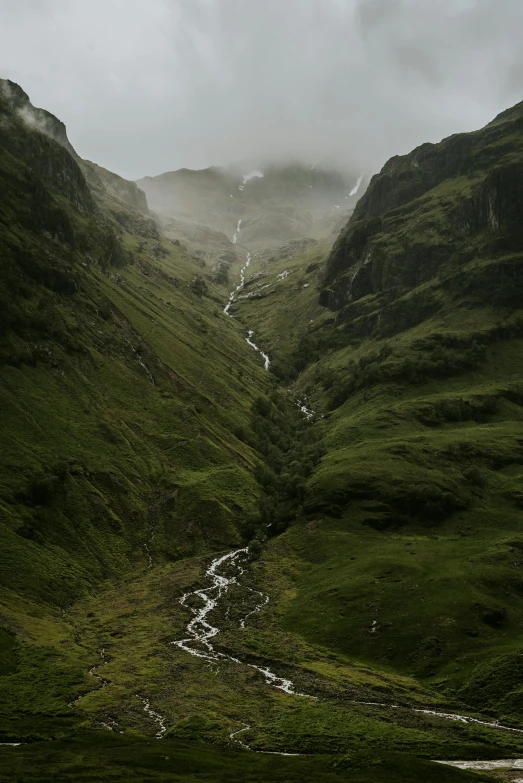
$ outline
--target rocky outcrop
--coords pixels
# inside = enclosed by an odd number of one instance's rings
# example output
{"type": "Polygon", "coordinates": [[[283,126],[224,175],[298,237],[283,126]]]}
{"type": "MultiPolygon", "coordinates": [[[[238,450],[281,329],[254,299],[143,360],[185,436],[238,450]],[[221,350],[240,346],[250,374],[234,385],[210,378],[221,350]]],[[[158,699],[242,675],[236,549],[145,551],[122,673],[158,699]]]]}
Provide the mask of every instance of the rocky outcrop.
{"type": "MultiPolygon", "coordinates": [[[[78,290],[78,274],[82,273],[69,251],[83,252],[87,260],[103,268],[124,265],[128,260],[128,255],[119,239],[119,228],[103,210],[96,191],[91,189],[82,169],[82,162],[68,141],[65,125],[50,113],[33,107],[26,93],[15,83],[0,79],[0,148],[5,153],[8,164],[2,171],[2,191],[6,203],[16,203],[20,222],[26,235],[33,235],[37,244],[40,240],[53,242],[51,261],[29,244],[23,252],[19,242],[13,241],[13,232],[9,231],[4,237],[3,252],[4,272],[16,278],[16,269],[23,270],[35,281],[53,290],[73,292],[78,290]],[[67,259],[62,252],[67,247],[67,259]]],[[[0,228],[10,225],[10,214],[6,211],[0,217],[0,228]]]]}
{"type": "Polygon", "coordinates": [[[10,80],[0,79],[0,98],[13,110],[31,127],[45,134],[61,144],[68,152],[76,158],[78,157],[68,138],[65,124],[48,111],[33,106],[28,96],[20,86],[10,80]]]}
{"type": "Polygon", "coordinates": [[[46,187],[70,201],[81,212],[92,211],[94,207],[94,200],[81,169],[78,156],[68,141],[65,125],[50,113],[33,107],[26,93],[16,84],[8,80],[0,80],[0,146],[15,158],[22,161],[46,187]]]}
{"type": "Polygon", "coordinates": [[[351,219],[336,241],[327,263],[321,304],[339,310],[364,297],[398,289],[403,292],[421,285],[441,273],[441,269],[456,268],[475,257],[513,252],[521,248],[523,240],[521,217],[523,206],[523,104],[519,104],[476,133],[454,135],[438,144],[425,144],[405,156],[392,158],[372,180],[367,191],[358,204],[351,219]]]}
{"type": "Polygon", "coordinates": [[[101,197],[108,197],[118,202],[122,202],[126,207],[136,211],[148,214],[149,210],[146,195],[134,182],[127,180],[112,172],[90,161],[82,161],[82,168],[88,180],[91,189],[98,191],[101,197]]]}

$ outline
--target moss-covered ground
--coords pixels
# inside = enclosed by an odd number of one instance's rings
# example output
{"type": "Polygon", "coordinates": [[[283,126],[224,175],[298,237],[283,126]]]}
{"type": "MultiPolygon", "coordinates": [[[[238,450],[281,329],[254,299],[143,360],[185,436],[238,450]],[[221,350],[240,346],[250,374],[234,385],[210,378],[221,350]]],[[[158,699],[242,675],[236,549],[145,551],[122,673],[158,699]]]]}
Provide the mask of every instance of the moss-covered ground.
{"type": "MultiPolygon", "coordinates": [[[[372,294],[354,288],[337,314],[321,305],[325,258],[315,246],[297,248],[290,259],[286,247],[272,252],[272,259],[254,255],[249,289],[260,294],[239,301],[238,316],[254,330],[288,384],[299,373],[291,391],[315,412],[311,427],[317,431],[326,452],[308,481],[301,520],[268,548],[268,556],[278,562],[283,544],[294,569],[292,597],[280,619],[285,628],[383,671],[409,674],[447,698],[458,699],[521,726],[521,688],[522,510],[523,364],[521,360],[520,231],[509,215],[497,229],[461,224],[456,216],[472,209],[476,184],[520,160],[521,134],[503,135],[481,155],[477,147],[471,175],[451,178],[385,215],[372,251],[377,260],[372,294]],[[453,251],[437,256],[435,225],[449,244],[457,238],[453,251]],[[316,269],[311,269],[311,253],[315,254],[316,269]]],[[[354,275],[349,230],[345,282],[354,275]]]]}
{"type": "Polygon", "coordinates": [[[123,783],[128,781],[159,783],[163,781],[203,782],[254,783],[294,783],[352,781],[356,783],[373,783],[377,776],[386,783],[417,783],[421,779],[434,783],[459,783],[469,781],[494,781],[492,777],[482,774],[466,772],[429,763],[405,754],[384,753],[368,755],[362,752],[325,758],[317,755],[299,758],[257,754],[220,748],[207,744],[168,740],[160,742],[143,738],[84,733],[73,740],[65,740],[16,748],[0,748],[1,767],[0,780],[12,783],[42,783],[46,781],[85,783],[92,781],[109,780],[123,783]]]}
{"type": "MultiPolygon", "coordinates": [[[[497,758],[523,754],[521,734],[416,712],[425,708],[475,715],[521,727],[522,507],[523,391],[518,249],[486,243],[483,232],[467,257],[411,284],[354,298],[337,318],[320,295],[329,243],[324,239],[300,240],[254,252],[246,285],[227,319],[222,308],[243,261],[239,247],[225,280],[213,260],[224,239],[213,234],[211,259],[179,242],[174,224],[164,235],[133,184],[76,159],[54,139],[24,125],[13,108],[1,101],[0,236],[4,250],[1,281],[0,450],[0,740],[24,744],[0,749],[0,780],[99,780],[479,780],[466,773],[429,763],[434,758],[497,758]],[[212,617],[221,630],[215,646],[245,662],[267,665],[309,696],[289,695],[268,686],[258,671],[226,660],[216,664],[190,655],[170,642],[183,638],[190,615],[177,599],[204,584],[211,555],[239,546],[256,534],[255,559],[212,617]],[[269,595],[267,607],[238,627],[254,596],[242,583],[269,595]],[[247,327],[271,358],[271,374],[244,340],[247,327]],[[315,415],[295,426],[295,398],[305,399],[315,415]],[[143,698],[165,719],[165,739],[153,740],[159,725],[144,709],[143,698]],[[272,517],[284,521],[285,533],[263,540],[272,517]],[[296,480],[291,504],[282,487],[286,476],[296,480]],[[304,472],[293,458],[314,453],[304,472]]],[[[419,220],[437,223],[438,234],[420,232],[411,265],[451,227],[446,209],[469,184],[456,182],[402,209],[409,232],[419,220]]],[[[381,239],[397,262],[405,248],[391,228],[381,239]]]]}

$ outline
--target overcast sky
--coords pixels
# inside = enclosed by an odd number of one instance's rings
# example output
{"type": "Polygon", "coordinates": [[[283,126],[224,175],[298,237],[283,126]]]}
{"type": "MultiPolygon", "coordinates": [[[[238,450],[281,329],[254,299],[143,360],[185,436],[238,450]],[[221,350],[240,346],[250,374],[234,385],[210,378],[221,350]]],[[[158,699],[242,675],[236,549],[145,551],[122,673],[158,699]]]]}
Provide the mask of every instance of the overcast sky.
{"type": "Polygon", "coordinates": [[[50,110],[67,124],[70,139],[79,154],[131,179],[184,167],[197,168],[244,160],[253,164],[292,157],[314,162],[329,158],[371,175],[392,155],[409,151],[417,144],[481,126],[505,108],[523,99],[523,0],[0,0],[0,75],[20,83],[36,105],[50,110]]]}

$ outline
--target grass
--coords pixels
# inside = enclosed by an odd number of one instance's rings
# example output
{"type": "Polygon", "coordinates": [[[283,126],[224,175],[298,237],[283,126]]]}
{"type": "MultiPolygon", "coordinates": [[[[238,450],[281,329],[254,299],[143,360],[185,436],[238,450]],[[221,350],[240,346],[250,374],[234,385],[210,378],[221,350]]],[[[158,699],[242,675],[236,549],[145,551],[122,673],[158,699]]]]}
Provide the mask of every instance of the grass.
{"type": "Polygon", "coordinates": [[[330,317],[318,303],[318,284],[330,243],[324,240],[306,240],[285,243],[278,251],[268,249],[254,254],[246,278],[246,286],[237,298],[231,311],[244,325],[255,329],[257,344],[271,356],[271,371],[284,382],[295,379],[308,358],[300,353],[305,334],[317,328],[330,317]]]}
{"type": "MultiPolygon", "coordinates": [[[[253,359],[239,327],[220,313],[225,293],[210,281],[205,296],[199,296],[191,290],[201,263],[190,252],[161,239],[153,221],[127,205],[114,193],[127,195],[123,184],[108,179],[107,192],[96,209],[85,195],[86,208],[79,212],[64,196],[59,183],[27,168],[28,149],[41,143],[41,134],[29,130],[9,111],[3,128],[7,150],[3,172],[10,197],[1,227],[12,251],[5,269],[7,286],[22,285],[13,270],[22,256],[49,259],[60,278],[46,281],[49,271],[27,267],[23,277],[24,295],[12,296],[19,308],[4,325],[5,354],[0,379],[3,442],[2,457],[2,570],[5,586],[33,598],[66,605],[102,578],[126,572],[137,558],[146,561],[144,546],[154,532],[157,551],[169,558],[241,540],[242,515],[257,499],[257,488],[251,474],[255,454],[231,433],[240,421],[248,426],[250,404],[268,378],[253,359]],[[47,195],[50,213],[69,225],[70,239],[57,242],[23,216],[32,189],[38,186],[47,195]],[[111,267],[91,260],[112,242],[126,263],[111,267]],[[106,236],[99,233],[100,209],[105,216],[106,236]],[[89,231],[92,254],[81,247],[89,231]],[[126,229],[115,219],[127,215],[126,229]],[[25,139],[25,147],[12,139],[25,139]]],[[[46,137],[47,154],[61,160],[63,149],[46,137]]],[[[78,182],[78,194],[87,190],[75,161],[69,164],[78,182]]]]}
{"type": "MultiPolygon", "coordinates": [[[[225,239],[213,230],[210,251],[186,247],[187,229],[171,222],[165,236],[132,185],[88,163],[77,162],[51,139],[25,127],[10,106],[2,104],[0,179],[6,196],[0,212],[0,236],[6,249],[2,292],[0,527],[0,731],[4,741],[24,740],[20,748],[0,748],[4,780],[25,780],[229,780],[467,780],[471,775],[429,763],[434,758],[488,758],[522,754],[519,735],[414,712],[421,707],[473,712],[521,725],[521,441],[521,315],[518,302],[519,251],[509,234],[493,237],[482,229],[468,243],[468,253],[443,258],[458,204],[474,201],[481,162],[514,162],[514,150],[493,132],[484,153],[476,146],[473,172],[405,201],[381,225],[376,249],[389,252],[388,282],[403,274],[402,287],[362,288],[337,319],[319,303],[329,243],[320,237],[263,249],[260,240],[232,320],[221,312],[231,286],[221,274],[225,239]],[[267,608],[238,627],[254,596],[237,584],[216,613],[218,648],[244,661],[268,666],[317,699],[288,695],[270,688],[256,670],[224,660],[213,667],[169,643],[184,636],[189,614],[176,599],[204,583],[209,557],[249,539],[263,475],[262,453],[279,483],[282,507],[287,476],[296,478],[298,521],[265,544],[242,579],[271,596],[267,608]],[[306,394],[314,422],[295,427],[289,406],[306,394]],[[246,326],[272,358],[269,374],[244,340],[246,326]],[[166,718],[167,737],[152,741],[157,728],[139,697],[166,718]],[[277,418],[251,415],[270,396],[282,402],[277,418]],[[307,455],[310,445],[315,454],[305,472],[282,458],[307,455]],[[247,723],[241,739],[262,753],[240,751],[229,736],[247,723]],[[291,389],[274,396],[277,379],[291,389]],[[304,753],[303,757],[273,756],[274,752],[304,753]]],[[[237,254],[228,272],[232,280],[242,263],[237,254]]]]}
{"type": "Polygon", "coordinates": [[[317,696],[318,700],[287,695],[267,687],[257,671],[225,661],[212,667],[169,643],[185,636],[189,613],[176,601],[179,596],[203,582],[206,559],[186,559],[137,573],[118,586],[110,583],[93,598],[85,598],[64,615],[42,616],[35,625],[29,605],[17,614],[21,638],[27,638],[17,649],[16,669],[4,675],[0,712],[4,741],[66,739],[74,744],[80,730],[102,729],[102,738],[108,725],[125,736],[154,735],[158,726],[144,711],[139,697],[146,697],[165,720],[169,738],[211,743],[223,747],[230,745],[229,735],[245,723],[251,727],[241,738],[255,749],[299,753],[347,754],[412,753],[421,758],[453,758],[504,757],[521,751],[520,736],[456,723],[411,712],[409,705],[448,709],[449,701],[419,685],[415,678],[396,675],[391,667],[364,664],[338,650],[327,632],[318,645],[285,628],[288,609],[296,600],[291,590],[300,565],[287,556],[290,551],[285,536],[273,541],[280,554],[276,559],[271,547],[260,561],[256,561],[242,581],[270,592],[271,600],[267,610],[251,619],[245,630],[238,632],[238,619],[248,608],[252,595],[237,588],[213,618],[224,631],[216,638],[217,647],[243,660],[265,665],[293,679],[298,689],[317,696]],[[400,702],[402,709],[378,708],[356,703],[361,701],[400,702]],[[102,689],[98,678],[86,674],[91,667],[109,684],[102,689]]]}
{"type": "Polygon", "coordinates": [[[248,429],[252,399],[271,384],[244,341],[241,328],[221,313],[226,294],[194,253],[163,238],[151,216],[140,211],[139,192],[117,176],[82,164],[89,179],[89,187],[78,163],[54,140],[26,126],[8,104],[2,102],[0,175],[5,196],[0,214],[0,233],[5,249],[2,280],[0,395],[2,454],[0,459],[1,561],[0,596],[8,678],[3,681],[2,729],[7,736],[51,736],[72,730],[79,723],[66,704],[92,684],[86,674],[99,651],[84,649],[60,622],[60,613],[111,579],[120,582],[148,565],[146,545],[157,563],[240,543],[245,514],[255,505],[259,491],[252,475],[255,453],[232,433],[240,422],[248,429]],[[200,290],[193,284],[200,276],[205,284],[200,290]],[[33,704],[28,694],[39,693],[33,704]]]}
{"type": "Polygon", "coordinates": [[[29,783],[44,781],[40,770],[45,769],[45,774],[58,783],[69,781],[80,783],[104,779],[114,781],[191,781],[264,782],[321,781],[331,782],[350,779],[356,783],[369,783],[378,777],[388,783],[417,781],[422,777],[426,781],[457,783],[468,780],[485,781],[494,779],[486,775],[469,773],[419,760],[406,755],[385,753],[370,758],[365,753],[359,752],[333,759],[317,756],[298,758],[264,755],[213,747],[208,745],[169,740],[159,741],[118,737],[100,733],[90,734],[86,733],[73,740],[27,746],[20,748],[1,748],[2,766],[0,780],[29,783]]]}
{"type": "MultiPolygon", "coordinates": [[[[371,186],[326,264],[331,299],[318,293],[324,282],[321,249],[299,247],[289,260],[284,249],[253,259],[251,297],[240,300],[236,310],[275,360],[288,368],[298,356],[301,372],[292,391],[308,397],[326,453],[308,481],[303,519],[267,548],[271,568],[277,568],[283,550],[292,566],[291,598],[281,605],[280,624],[287,630],[383,672],[414,676],[447,699],[464,699],[475,708],[486,708],[519,725],[521,717],[517,656],[521,653],[520,494],[522,451],[521,383],[520,236],[509,209],[498,214],[498,227],[487,226],[474,205],[489,190],[494,172],[509,171],[521,158],[521,136],[510,115],[508,125],[498,124],[461,141],[467,158],[456,158],[464,174],[436,167],[438,156],[459,142],[452,139],[388,163],[382,181],[412,170],[412,159],[425,166],[424,192],[411,190],[416,175],[403,176],[391,202],[382,207],[377,187],[371,186]],[[308,274],[312,252],[320,268],[308,274]],[[292,274],[277,283],[277,275],[287,269],[292,274]],[[320,307],[328,301],[338,314],[320,307]]],[[[502,186],[510,191],[510,174],[502,186]]]]}

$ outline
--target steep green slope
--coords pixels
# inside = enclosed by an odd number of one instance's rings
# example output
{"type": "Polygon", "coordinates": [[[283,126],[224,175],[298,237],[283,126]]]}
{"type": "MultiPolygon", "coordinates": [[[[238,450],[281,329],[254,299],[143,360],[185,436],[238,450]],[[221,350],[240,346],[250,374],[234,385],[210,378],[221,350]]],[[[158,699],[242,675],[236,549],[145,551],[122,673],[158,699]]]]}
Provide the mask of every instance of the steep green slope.
{"type": "Polygon", "coordinates": [[[0,780],[12,783],[40,783],[45,779],[43,775],[57,783],[89,783],[94,781],[109,780],[119,783],[172,783],[215,783],[220,780],[229,783],[316,783],[340,783],[349,779],[354,783],[374,783],[377,774],[383,783],[417,783],[421,779],[431,783],[492,783],[495,779],[485,774],[469,773],[417,759],[404,754],[385,753],[369,756],[361,752],[327,761],[322,755],[299,758],[252,754],[230,749],[217,748],[208,744],[167,740],[161,743],[154,740],[121,738],[117,736],[84,734],[80,738],[43,745],[36,744],[25,748],[0,748],[1,767],[0,780]]]}
{"type": "MultiPolygon", "coordinates": [[[[286,626],[314,641],[381,666],[433,678],[438,687],[459,693],[472,705],[492,708],[519,721],[521,698],[517,661],[522,648],[521,499],[523,424],[522,299],[521,168],[523,160],[523,108],[520,104],[477,133],[452,137],[437,145],[425,145],[407,156],[392,159],[373,180],[326,261],[319,302],[325,308],[319,317],[304,304],[296,291],[286,304],[288,322],[302,329],[301,349],[308,365],[298,380],[296,394],[307,394],[318,416],[326,454],[309,480],[305,506],[307,524],[294,526],[285,536],[296,560],[296,597],[286,609],[286,626]]],[[[256,327],[256,302],[248,313],[248,299],[241,313],[256,327]]],[[[295,340],[279,332],[288,352],[299,353],[295,340]]],[[[268,319],[261,317],[259,329],[269,332],[268,319]]],[[[297,270],[305,280],[306,263],[297,270]]]]}
{"type": "Polygon", "coordinates": [[[0,641],[13,660],[0,702],[0,727],[6,736],[48,735],[79,722],[67,706],[87,672],[86,652],[60,620],[61,612],[105,581],[145,570],[152,557],[160,562],[241,543],[246,514],[254,505],[259,491],[252,475],[255,457],[251,448],[233,434],[240,424],[248,425],[252,401],[267,384],[267,375],[245,343],[241,328],[221,315],[223,296],[200,258],[163,237],[147,210],[145,197],[135,185],[77,158],[65,143],[63,126],[46,114],[46,125],[17,84],[2,83],[0,130],[1,351],[0,382],[2,448],[0,459],[0,641]]]}
{"type": "Polygon", "coordinates": [[[65,148],[43,133],[30,128],[8,103],[2,105],[3,268],[2,465],[4,585],[24,593],[65,603],[95,580],[126,568],[133,559],[146,557],[143,548],[152,535],[151,507],[155,506],[155,548],[171,557],[213,544],[237,541],[242,512],[257,496],[249,470],[253,455],[231,432],[247,412],[253,395],[266,382],[234,324],[219,317],[221,300],[201,266],[202,262],[161,237],[155,222],[132,206],[144,207],[145,198],[132,183],[117,182],[118,178],[88,164],[79,164],[65,148]],[[80,168],[86,168],[94,188],[90,189],[80,168]],[[238,380],[236,369],[252,368],[238,380]]]}
{"type": "MultiPolygon", "coordinates": [[[[3,447],[0,459],[0,678],[0,737],[25,745],[0,749],[3,776],[9,780],[164,780],[375,780],[441,780],[471,780],[470,774],[428,763],[427,759],[494,757],[522,754],[520,734],[481,723],[461,723],[427,711],[461,710],[457,697],[478,709],[478,718],[503,714],[518,723],[518,654],[497,662],[500,652],[518,653],[517,579],[511,582],[518,546],[515,516],[518,436],[517,361],[509,312],[504,322],[465,286],[457,299],[442,285],[441,308],[386,337],[393,345],[376,353],[385,338],[366,327],[361,335],[351,310],[337,317],[319,301],[330,240],[309,238],[282,243],[275,228],[273,248],[262,248],[270,222],[259,233],[247,283],[227,319],[222,306],[246,255],[214,227],[152,215],[139,187],[75,155],[59,120],[33,107],[19,86],[3,82],[0,91],[0,238],[3,246],[0,386],[3,447]],[[213,659],[191,654],[177,643],[209,590],[209,560],[253,538],[250,558],[208,618],[219,626],[213,659]],[[444,327],[464,337],[430,359],[454,370],[401,375],[404,358],[423,353],[444,327]],[[244,339],[248,327],[273,360],[271,375],[244,339]],[[476,331],[496,318],[498,340],[483,351],[476,331]],[[264,667],[295,683],[297,693],[268,685],[264,667]],[[294,398],[307,393],[316,412],[311,421],[299,413],[294,398]],[[475,469],[463,474],[464,430],[467,444],[473,438],[475,469]],[[456,696],[456,684],[477,660],[482,664],[456,696]],[[397,361],[399,376],[364,372],[374,361],[384,373],[397,361]],[[504,397],[489,374],[490,361],[502,373],[504,397]],[[166,739],[150,741],[161,720],[166,739]],[[415,592],[425,577],[434,580],[424,592],[415,592]],[[461,610],[474,600],[472,620],[461,610]],[[244,742],[257,752],[237,752],[244,742]]],[[[301,213],[301,173],[289,179],[288,173],[246,183],[242,194],[259,185],[265,218],[282,198],[291,198],[301,213]]],[[[321,300],[336,306],[339,266],[321,300]]],[[[317,233],[326,236],[340,216],[329,208],[317,233]]]]}

